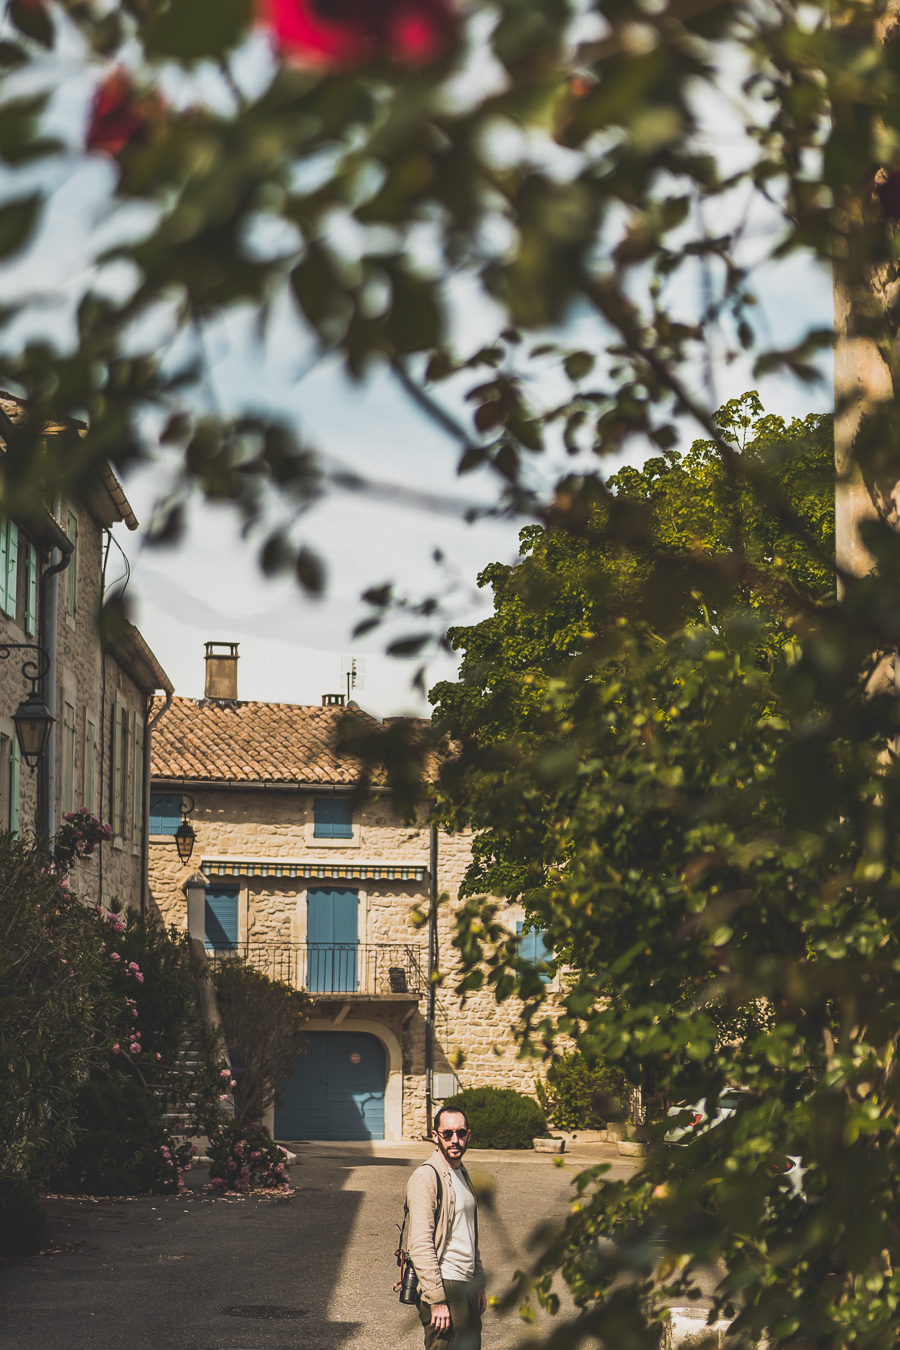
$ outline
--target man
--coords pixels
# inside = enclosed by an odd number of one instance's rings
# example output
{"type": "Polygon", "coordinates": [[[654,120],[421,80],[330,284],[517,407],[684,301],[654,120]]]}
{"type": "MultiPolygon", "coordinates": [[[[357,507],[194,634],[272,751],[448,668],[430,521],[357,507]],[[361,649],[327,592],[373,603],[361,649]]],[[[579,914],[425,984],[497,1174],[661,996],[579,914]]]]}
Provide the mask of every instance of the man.
{"type": "Polygon", "coordinates": [[[413,1173],[406,1188],[409,1217],[408,1254],[418,1276],[420,1318],[423,1324],[425,1350],[480,1350],[482,1316],[486,1303],[483,1272],[478,1245],[477,1201],[462,1159],[469,1143],[470,1133],[465,1113],[456,1109],[440,1108],[433,1119],[433,1138],[437,1147],[431,1158],[413,1173]]]}

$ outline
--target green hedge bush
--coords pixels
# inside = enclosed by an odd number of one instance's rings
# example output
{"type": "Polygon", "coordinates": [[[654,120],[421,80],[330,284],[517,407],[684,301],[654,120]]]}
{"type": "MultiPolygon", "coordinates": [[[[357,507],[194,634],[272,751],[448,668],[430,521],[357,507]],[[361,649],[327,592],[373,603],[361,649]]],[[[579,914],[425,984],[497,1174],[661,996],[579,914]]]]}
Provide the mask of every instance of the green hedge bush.
{"type": "Polygon", "coordinates": [[[535,1100],[514,1090],[487,1086],[466,1089],[443,1102],[443,1109],[457,1109],[466,1113],[472,1133],[470,1143],[474,1148],[530,1149],[534,1138],[546,1135],[547,1125],[541,1108],[535,1100]]]}

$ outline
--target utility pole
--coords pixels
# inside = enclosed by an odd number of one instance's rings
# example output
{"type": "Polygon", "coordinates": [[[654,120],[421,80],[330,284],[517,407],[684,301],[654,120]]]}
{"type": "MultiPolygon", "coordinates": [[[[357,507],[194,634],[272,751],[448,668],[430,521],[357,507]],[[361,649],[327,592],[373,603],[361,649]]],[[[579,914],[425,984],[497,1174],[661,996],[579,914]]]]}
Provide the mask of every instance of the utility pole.
{"type": "Polygon", "coordinates": [[[428,937],[428,980],[426,1012],[425,1046],[426,1138],[430,1137],[433,1109],[434,1028],[436,1001],[436,991],[435,980],[438,962],[437,915],[438,883],[437,873],[438,865],[438,827],[433,823],[430,828],[429,892],[428,937]]]}

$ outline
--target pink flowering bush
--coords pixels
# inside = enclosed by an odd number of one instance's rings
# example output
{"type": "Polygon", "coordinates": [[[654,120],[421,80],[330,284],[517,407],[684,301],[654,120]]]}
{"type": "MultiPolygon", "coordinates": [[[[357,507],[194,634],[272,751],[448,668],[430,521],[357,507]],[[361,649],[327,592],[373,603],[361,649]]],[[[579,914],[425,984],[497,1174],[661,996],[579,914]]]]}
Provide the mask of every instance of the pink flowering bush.
{"type": "Polygon", "coordinates": [[[83,806],[79,810],[66,813],[56,835],[53,847],[53,854],[58,871],[64,871],[76,860],[91,857],[99,844],[110,841],[113,837],[111,825],[103,823],[83,806]]]}
{"type": "Polygon", "coordinates": [[[285,1151],[274,1143],[264,1126],[230,1119],[211,1133],[209,1142],[210,1176],[213,1188],[222,1191],[245,1191],[253,1187],[289,1189],[289,1178],[285,1151]]]}
{"type": "Polygon", "coordinates": [[[184,1137],[210,1133],[221,1121],[221,1098],[233,1084],[220,1049],[205,1030],[197,1009],[194,959],[184,934],[116,904],[108,911],[96,905],[94,917],[107,980],[113,994],[104,1038],[105,1058],[80,1087],[76,1140],[56,1178],[57,1189],[78,1193],[107,1194],[160,1193],[180,1190],[191,1165],[191,1147],[184,1137]],[[203,1051],[199,1068],[183,1063],[182,1046],[187,1042],[199,1043],[203,1051]]]}

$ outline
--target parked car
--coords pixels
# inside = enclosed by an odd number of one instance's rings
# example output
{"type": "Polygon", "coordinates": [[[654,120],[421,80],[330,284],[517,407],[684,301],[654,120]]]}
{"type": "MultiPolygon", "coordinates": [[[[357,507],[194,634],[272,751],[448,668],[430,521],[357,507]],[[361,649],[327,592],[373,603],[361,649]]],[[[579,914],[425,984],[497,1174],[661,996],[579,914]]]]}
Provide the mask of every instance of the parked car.
{"type": "MultiPolygon", "coordinates": [[[[725,1088],[716,1099],[704,1098],[695,1103],[670,1107],[667,1113],[668,1117],[681,1118],[679,1123],[673,1125],[664,1136],[664,1144],[686,1147],[694,1138],[719,1124],[734,1114],[741,1104],[752,1095],[745,1088],[725,1088]]],[[[776,1165],[775,1170],[784,1178],[783,1185],[794,1194],[804,1196],[803,1179],[808,1169],[803,1166],[801,1155],[784,1155],[776,1165]]]]}
{"type": "Polygon", "coordinates": [[[715,1100],[704,1098],[694,1104],[671,1106],[666,1114],[670,1117],[682,1118],[682,1123],[672,1126],[664,1136],[664,1143],[686,1146],[699,1134],[713,1127],[734,1114],[742,1098],[747,1096],[746,1090],[726,1088],[715,1100]],[[685,1123],[683,1118],[690,1111],[690,1116],[685,1123]]]}

